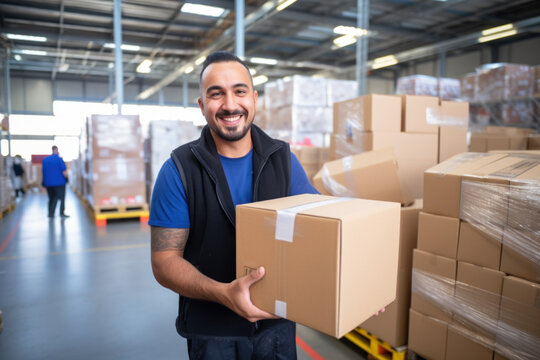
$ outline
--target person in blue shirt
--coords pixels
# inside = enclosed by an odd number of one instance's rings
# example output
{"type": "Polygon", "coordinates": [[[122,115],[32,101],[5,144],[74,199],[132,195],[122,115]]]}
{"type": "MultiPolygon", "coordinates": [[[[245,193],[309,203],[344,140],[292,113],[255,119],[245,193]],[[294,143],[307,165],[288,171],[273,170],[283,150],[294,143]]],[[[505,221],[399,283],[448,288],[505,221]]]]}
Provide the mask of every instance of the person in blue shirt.
{"type": "Polygon", "coordinates": [[[310,183],[303,169],[287,143],[271,138],[253,123],[256,111],[257,96],[248,67],[242,60],[228,52],[214,52],[205,59],[200,75],[200,91],[199,106],[207,122],[198,140],[179,146],[161,168],[153,190],[149,223],[151,227],[151,260],[153,273],[159,283],[179,294],[179,309],[176,321],[177,332],[187,339],[189,359],[244,359],[273,358],[296,359],[295,324],[258,308],[251,302],[249,290],[251,285],[263,278],[266,269],[261,267],[238,279],[235,275],[235,206],[244,203],[306,193],[318,193],[310,183]]]}
{"type": "Polygon", "coordinates": [[[60,215],[63,219],[69,217],[69,215],[65,214],[65,198],[66,184],[68,180],[68,176],[65,163],[59,155],[58,147],[54,145],[52,148],[52,155],[45,157],[42,161],[42,186],[46,188],[48,196],[48,216],[50,219],[54,217],[57,202],[60,201],[60,215]]]}

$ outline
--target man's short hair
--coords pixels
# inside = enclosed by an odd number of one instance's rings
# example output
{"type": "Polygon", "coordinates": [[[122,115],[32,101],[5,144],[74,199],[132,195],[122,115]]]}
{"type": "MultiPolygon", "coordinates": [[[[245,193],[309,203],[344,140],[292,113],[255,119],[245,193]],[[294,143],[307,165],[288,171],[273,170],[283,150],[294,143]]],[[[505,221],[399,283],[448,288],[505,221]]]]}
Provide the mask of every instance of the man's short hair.
{"type": "Polygon", "coordinates": [[[199,82],[202,86],[202,76],[206,68],[213,63],[223,62],[227,62],[232,61],[237,62],[243,65],[248,73],[251,81],[251,85],[253,86],[253,82],[251,74],[249,68],[245,62],[235,55],[229,52],[225,51],[217,51],[212,53],[207,57],[203,63],[200,75],[199,82]]]}
{"type": "Polygon", "coordinates": [[[55,145],[52,146],[52,151],[57,151],[58,149],[59,148],[55,145]]]}

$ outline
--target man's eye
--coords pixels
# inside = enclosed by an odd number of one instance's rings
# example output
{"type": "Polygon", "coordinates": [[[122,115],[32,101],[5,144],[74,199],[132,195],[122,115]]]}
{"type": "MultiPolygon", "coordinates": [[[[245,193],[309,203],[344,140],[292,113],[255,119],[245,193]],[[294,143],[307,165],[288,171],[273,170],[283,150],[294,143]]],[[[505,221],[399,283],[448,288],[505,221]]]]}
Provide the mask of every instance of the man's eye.
{"type": "Polygon", "coordinates": [[[213,98],[218,97],[221,95],[221,92],[212,92],[211,94],[210,92],[210,97],[215,97],[213,98]]]}

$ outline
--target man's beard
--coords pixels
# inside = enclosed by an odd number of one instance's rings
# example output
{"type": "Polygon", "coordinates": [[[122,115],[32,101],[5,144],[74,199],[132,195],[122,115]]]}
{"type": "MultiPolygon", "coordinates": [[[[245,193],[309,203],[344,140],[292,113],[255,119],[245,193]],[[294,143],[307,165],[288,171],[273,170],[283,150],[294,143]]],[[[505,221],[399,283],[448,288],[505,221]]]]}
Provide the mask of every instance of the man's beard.
{"type": "MultiPolygon", "coordinates": [[[[253,121],[245,124],[244,128],[238,131],[234,131],[238,126],[230,127],[224,126],[230,132],[225,132],[221,130],[217,124],[213,122],[208,122],[209,126],[213,130],[215,134],[223,140],[232,142],[240,140],[244,138],[250,129],[253,121]]],[[[216,118],[223,116],[230,115],[243,115],[247,122],[247,118],[248,113],[245,111],[240,111],[228,112],[224,111],[226,112],[221,112],[216,114],[216,118]]]]}

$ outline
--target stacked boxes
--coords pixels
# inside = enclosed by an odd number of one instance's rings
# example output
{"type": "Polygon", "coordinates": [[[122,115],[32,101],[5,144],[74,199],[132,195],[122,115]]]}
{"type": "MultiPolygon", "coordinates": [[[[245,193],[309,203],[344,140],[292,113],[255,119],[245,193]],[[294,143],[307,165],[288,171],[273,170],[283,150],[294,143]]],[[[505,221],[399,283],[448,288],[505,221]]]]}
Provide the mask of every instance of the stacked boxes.
{"type": "Polygon", "coordinates": [[[0,154],[0,211],[3,211],[10,207],[14,202],[15,196],[13,189],[12,183],[8,174],[8,166],[7,162],[8,158],[0,154]]]}
{"type": "Polygon", "coordinates": [[[430,169],[425,172],[424,208],[419,217],[418,248],[414,252],[409,335],[409,349],[425,357],[435,359],[492,359],[495,352],[507,358],[534,359],[540,345],[539,330],[540,307],[530,298],[540,294],[540,259],[538,218],[540,214],[540,156],[530,153],[511,154],[497,153],[490,154],[466,153],[454,157],[430,169]],[[519,313],[525,313],[528,317],[519,317],[519,313]]]}
{"type": "Polygon", "coordinates": [[[328,148],[313,146],[291,146],[291,150],[296,156],[303,168],[307,176],[310,181],[316,173],[320,170],[324,163],[328,161],[328,148]]]}
{"type": "Polygon", "coordinates": [[[325,135],[332,132],[332,104],[337,101],[341,101],[357,96],[357,84],[353,81],[316,78],[295,75],[291,77],[265,84],[264,111],[259,111],[257,117],[257,123],[273,136],[295,144],[315,145],[321,147],[329,146],[325,135]]]}
{"type": "Polygon", "coordinates": [[[200,130],[191,122],[183,121],[161,120],[155,120],[149,123],[149,136],[147,146],[145,149],[145,158],[148,163],[146,174],[147,174],[147,182],[149,186],[148,191],[148,199],[150,199],[151,192],[160,169],[164,162],[169,158],[172,151],[179,146],[196,139],[200,136],[200,130]]]}
{"type": "Polygon", "coordinates": [[[440,78],[422,75],[414,75],[410,76],[402,77],[398,79],[397,84],[396,94],[418,95],[439,97],[444,100],[455,100],[460,98],[460,80],[449,78],[440,78]]]}
{"type": "Polygon", "coordinates": [[[372,94],[334,104],[334,132],[331,137],[330,158],[335,159],[367,151],[390,147],[394,148],[399,166],[399,175],[405,186],[409,188],[414,198],[422,198],[423,171],[454,154],[466,151],[467,145],[468,103],[448,101],[440,101],[436,97],[411,95],[395,96],[372,94]]]}
{"type": "Polygon", "coordinates": [[[141,128],[138,116],[120,115],[116,116],[100,115],[92,115],[88,120],[88,137],[87,160],[90,177],[88,183],[89,192],[87,196],[90,203],[94,208],[146,205],[144,166],[142,143],[141,128]]]}
{"type": "Polygon", "coordinates": [[[481,132],[471,133],[469,151],[474,152],[486,152],[496,150],[519,150],[534,149],[534,140],[528,141],[529,137],[535,130],[513,127],[506,127],[488,126],[481,132]]]}

